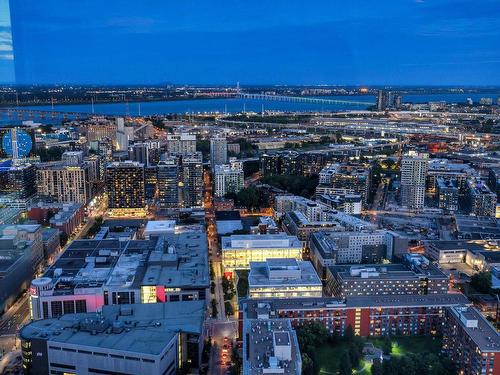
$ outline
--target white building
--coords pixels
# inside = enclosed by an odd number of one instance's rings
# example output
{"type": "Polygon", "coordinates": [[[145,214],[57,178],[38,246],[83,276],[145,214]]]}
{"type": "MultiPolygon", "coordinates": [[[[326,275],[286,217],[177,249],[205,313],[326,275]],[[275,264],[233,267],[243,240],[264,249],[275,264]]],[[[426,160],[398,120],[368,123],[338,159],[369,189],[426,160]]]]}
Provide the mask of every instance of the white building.
{"type": "Polygon", "coordinates": [[[119,151],[127,151],[128,149],[129,141],[134,141],[134,131],[133,127],[126,127],[125,125],[124,118],[118,117],[116,120],[117,127],[116,134],[116,149],[119,151]]]}
{"type": "Polygon", "coordinates": [[[283,298],[306,297],[322,297],[322,284],[312,264],[308,261],[299,261],[295,259],[268,259],[263,262],[251,262],[248,280],[250,298],[283,298]]]}
{"type": "Polygon", "coordinates": [[[298,238],[294,236],[289,236],[283,232],[279,234],[253,235],[232,235],[228,237],[222,237],[221,241],[222,255],[222,263],[224,268],[225,274],[230,276],[235,269],[249,269],[251,262],[260,262],[275,258],[283,258],[302,259],[302,245],[298,238]]]}
{"type": "Polygon", "coordinates": [[[167,134],[167,140],[166,147],[168,153],[176,153],[187,154],[196,152],[196,135],[187,133],[181,133],[177,134],[167,134]]]}
{"type": "Polygon", "coordinates": [[[211,168],[214,169],[216,165],[222,165],[227,164],[228,159],[227,158],[227,141],[225,137],[220,136],[216,136],[210,139],[210,154],[211,168]]]}
{"type": "Polygon", "coordinates": [[[376,229],[376,225],[343,212],[333,209],[322,203],[311,200],[303,197],[290,195],[284,195],[275,197],[275,214],[277,217],[281,217],[286,213],[292,211],[300,211],[310,222],[324,222],[333,221],[337,222],[349,230],[356,231],[372,229],[376,229]]]}
{"type": "Polygon", "coordinates": [[[144,239],[150,239],[150,236],[158,235],[162,235],[172,233],[174,233],[176,228],[176,224],[175,220],[157,220],[153,221],[148,221],[144,230],[144,239]]]}
{"type": "Polygon", "coordinates": [[[230,164],[220,165],[215,165],[215,197],[222,197],[229,193],[238,193],[244,186],[244,175],[242,162],[238,161],[234,158],[230,158],[230,164]]]}
{"type": "Polygon", "coordinates": [[[401,164],[401,206],[411,209],[420,210],[424,208],[424,202],[426,186],[426,178],[428,167],[428,154],[418,153],[414,151],[410,151],[402,157],[401,164]]]}

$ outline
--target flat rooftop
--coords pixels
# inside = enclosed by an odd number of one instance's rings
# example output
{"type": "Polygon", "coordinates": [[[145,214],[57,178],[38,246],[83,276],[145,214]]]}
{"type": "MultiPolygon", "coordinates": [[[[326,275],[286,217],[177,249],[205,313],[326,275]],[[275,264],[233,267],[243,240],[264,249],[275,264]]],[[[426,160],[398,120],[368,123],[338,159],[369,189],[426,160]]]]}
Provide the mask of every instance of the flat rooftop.
{"type": "Polygon", "coordinates": [[[259,316],[273,318],[277,317],[280,311],[295,310],[329,310],[352,308],[404,307],[435,306],[450,306],[467,305],[471,303],[464,294],[458,293],[450,293],[448,294],[418,295],[397,295],[369,296],[361,296],[349,297],[345,299],[334,297],[316,297],[310,298],[306,297],[298,298],[276,299],[272,298],[254,299],[243,299],[240,304],[245,313],[247,318],[256,320],[259,316]]]}
{"type": "Polygon", "coordinates": [[[265,262],[250,262],[250,272],[248,278],[248,283],[250,288],[266,287],[307,286],[317,286],[322,287],[322,284],[312,264],[308,261],[298,261],[294,259],[269,259],[265,262]]]}
{"type": "Polygon", "coordinates": [[[181,287],[185,286],[198,287],[205,287],[209,285],[208,262],[208,247],[206,234],[198,232],[185,232],[176,234],[168,234],[163,236],[158,239],[158,244],[150,254],[148,259],[146,271],[142,280],[142,285],[163,285],[167,287],[181,287]]]}
{"type": "Polygon", "coordinates": [[[497,219],[493,217],[482,217],[462,215],[455,215],[455,219],[457,230],[460,236],[471,239],[481,239],[500,238],[500,226],[497,219]]]}
{"type": "Polygon", "coordinates": [[[171,339],[180,331],[190,333],[201,334],[205,313],[205,306],[204,301],[184,301],[164,303],[103,306],[102,313],[67,314],[57,318],[34,321],[23,327],[20,332],[21,337],[32,339],[45,339],[53,343],[57,343],[98,348],[112,349],[126,352],[156,355],[160,354],[171,339]]]}
{"type": "Polygon", "coordinates": [[[158,220],[154,221],[148,221],[144,230],[146,232],[155,233],[153,232],[175,231],[175,224],[176,224],[175,220],[158,220]]]}
{"type": "Polygon", "coordinates": [[[468,335],[476,344],[482,352],[500,352],[500,335],[497,331],[476,308],[469,306],[457,306],[450,308],[451,313],[456,319],[468,335]]]}
{"type": "Polygon", "coordinates": [[[169,233],[147,240],[127,240],[123,241],[116,239],[90,240],[75,240],[46,272],[43,276],[52,279],[53,285],[52,294],[73,294],[76,289],[101,287],[105,285],[126,288],[137,288],[143,285],[162,285],[174,287],[191,286],[195,287],[208,286],[209,282],[208,269],[208,255],[206,234],[199,232],[183,232],[178,234],[169,233]]]}
{"type": "Polygon", "coordinates": [[[278,374],[282,373],[293,374],[301,373],[301,356],[295,331],[292,328],[289,320],[252,320],[245,322],[244,346],[243,371],[244,375],[278,374]],[[286,352],[287,359],[279,358],[280,352],[286,352]],[[274,349],[279,348],[278,352],[274,349]]]}
{"type": "Polygon", "coordinates": [[[222,237],[221,242],[221,246],[223,250],[242,249],[251,249],[253,248],[257,249],[262,248],[262,249],[271,248],[302,248],[302,245],[296,236],[289,236],[283,232],[279,234],[249,235],[233,235],[226,237],[222,237]]]}
{"type": "Polygon", "coordinates": [[[411,269],[409,265],[398,263],[392,263],[390,264],[374,264],[352,265],[339,265],[329,266],[329,269],[334,277],[345,281],[368,280],[372,280],[377,279],[382,280],[395,279],[417,279],[424,276],[428,278],[448,278],[439,268],[432,264],[427,266],[413,267],[411,269]],[[365,278],[360,274],[364,269],[369,274],[365,278]]]}
{"type": "Polygon", "coordinates": [[[473,252],[484,251],[492,251],[500,249],[500,245],[497,241],[477,240],[451,240],[445,241],[440,240],[436,241],[428,241],[427,244],[433,248],[440,251],[453,250],[468,250],[473,252]]]}

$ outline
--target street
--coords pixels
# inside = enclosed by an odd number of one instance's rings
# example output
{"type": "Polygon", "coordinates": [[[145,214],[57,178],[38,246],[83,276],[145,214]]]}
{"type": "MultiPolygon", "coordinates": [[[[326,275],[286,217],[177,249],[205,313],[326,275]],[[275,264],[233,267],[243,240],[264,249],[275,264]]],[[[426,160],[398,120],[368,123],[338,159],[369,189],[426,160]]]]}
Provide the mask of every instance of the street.
{"type": "Polygon", "coordinates": [[[211,177],[209,172],[205,170],[204,177],[204,182],[205,194],[204,199],[205,215],[207,226],[207,235],[209,250],[209,258],[213,266],[215,287],[214,294],[210,297],[215,299],[218,313],[216,318],[210,318],[207,322],[209,335],[211,336],[213,345],[211,350],[209,364],[209,374],[224,374],[230,368],[231,355],[231,351],[230,347],[234,344],[237,336],[237,320],[233,318],[227,318],[224,305],[224,295],[222,285],[222,265],[219,253],[218,242],[215,220],[215,215],[213,203],[213,193],[211,177]]]}

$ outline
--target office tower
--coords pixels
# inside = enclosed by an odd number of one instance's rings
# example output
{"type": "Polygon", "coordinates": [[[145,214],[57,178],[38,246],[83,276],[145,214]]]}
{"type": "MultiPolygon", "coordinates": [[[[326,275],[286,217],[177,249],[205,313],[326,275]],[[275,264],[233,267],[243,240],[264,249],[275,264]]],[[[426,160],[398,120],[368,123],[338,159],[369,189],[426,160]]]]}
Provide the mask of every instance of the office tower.
{"type": "Polygon", "coordinates": [[[166,148],[168,153],[183,154],[187,154],[196,152],[196,135],[187,133],[182,133],[178,134],[168,134],[167,139],[166,148]]]}
{"type": "Polygon", "coordinates": [[[37,179],[37,183],[38,195],[44,197],[49,197],[59,202],[76,202],[86,204],[91,200],[92,194],[89,165],[85,163],[75,166],[70,166],[59,163],[46,163],[39,165],[36,173],[37,179]]]}
{"type": "Polygon", "coordinates": [[[4,163],[4,166],[0,166],[0,193],[10,194],[17,199],[27,199],[36,194],[36,169],[34,165],[30,164],[10,165],[4,163]]]}
{"type": "Polygon", "coordinates": [[[203,169],[202,156],[201,152],[196,152],[194,153],[182,155],[182,201],[184,207],[202,207],[203,203],[203,169]]]}
{"type": "Polygon", "coordinates": [[[159,205],[160,209],[179,208],[180,201],[179,188],[179,184],[181,181],[179,161],[177,157],[170,157],[162,161],[158,164],[157,175],[158,197],[159,205]]]}
{"type": "Polygon", "coordinates": [[[414,151],[410,151],[402,157],[401,164],[401,205],[410,209],[421,210],[424,206],[426,180],[426,176],[428,168],[428,154],[418,153],[414,151]]]}
{"type": "Polygon", "coordinates": [[[95,123],[91,123],[82,125],[82,131],[86,136],[88,142],[101,142],[105,139],[112,140],[116,140],[117,128],[117,123],[114,123],[107,121],[103,123],[99,122],[95,123]]]}
{"type": "Polygon", "coordinates": [[[214,169],[216,165],[220,165],[227,164],[227,141],[225,137],[220,136],[216,136],[210,139],[210,150],[211,164],[211,168],[214,169]]]}
{"type": "Polygon", "coordinates": [[[108,165],[106,169],[106,184],[108,196],[108,206],[111,211],[112,215],[120,216],[125,215],[141,215],[145,213],[145,178],[144,165],[140,163],[131,161],[115,162],[108,165]]]}
{"type": "Polygon", "coordinates": [[[230,160],[230,164],[222,165],[215,165],[215,175],[214,179],[215,183],[215,197],[222,197],[229,193],[238,193],[244,186],[244,175],[242,163],[233,158],[230,160]]]}

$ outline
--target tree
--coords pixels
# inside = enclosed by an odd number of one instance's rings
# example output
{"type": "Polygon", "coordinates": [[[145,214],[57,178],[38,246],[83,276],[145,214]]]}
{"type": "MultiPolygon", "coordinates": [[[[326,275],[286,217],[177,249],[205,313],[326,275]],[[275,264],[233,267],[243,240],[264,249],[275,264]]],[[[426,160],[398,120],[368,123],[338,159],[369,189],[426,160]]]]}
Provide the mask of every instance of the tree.
{"type": "Polygon", "coordinates": [[[241,190],[237,193],[237,199],[238,205],[244,207],[248,209],[254,209],[259,207],[259,205],[260,197],[258,192],[255,188],[249,187],[250,188],[245,188],[241,190]]]}
{"type": "Polygon", "coordinates": [[[491,276],[491,272],[482,271],[484,272],[479,272],[475,274],[471,277],[471,281],[470,284],[474,289],[480,293],[486,293],[484,294],[490,293],[492,284],[491,276]]]}
{"type": "Polygon", "coordinates": [[[392,343],[389,337],[387,336],[385,336],[382,342],[382,349],[383,353],[387,355],[391,354],[392,350],[392,343]]]}
{"type": "Polygon", "coordinates": [[[350,356],[348,352],[349,351],[344,351],[341,357],[340,362],[339,374],[342,375],[352,375],[352,366],[350,356]]]}
{"type": "Polygon", "coordinates": [[[377,358],[373,360],[373,361],[371,369],[371,374],[374,375],[383,375],[383,368],[380,359],[377,358]]]}
{"type": "Polygon", "coordinates": [[[244,162],[243,166],[244,174],[245,177],[248,177],[259,171],[260,167],[260,164],[258,160],[253,161],[251,160],[249,161],[244,162]]]}
{"type": "Polygon", "coordinates": [[[217,306],[217,301],[214,299],[212,299],[211,302],[212,314],[212,318],[216,318],[218,313],[217,306]]]}
{"type": "Polygon", "coordinates": [[[355,336],[354,333],[354,331],[351,325],[349,325],[346,330],[345,335],[345,340],[349,342],[353,340],[355,336]]]}
{"type": "Polygon", "coordinates": [[[227,316],[232,316],[234,314],[234,310],[232,305],[230,301],[226,301],[225,304],[226,317],[227,316]]]}
{"type": "Polygon", "coordinates": [[[65,246],[68,241],[68,236],[66,232],[61,232],[60,235],[59,239],[60,241],[60,246],[63,247],[65,246]]]}
{"type": "Polygon", "coordinates": [[[357,346],[354,342],[352,342],[350,343],[348,351],[352,367],[356,368],[359,364],[361,358],[361,354],[362,354],[359,350],[357,346]]]}
{"type": "Polygon", "coordinates": [[[197,140],[196,143],[196,150],[200,152],[205,156],[209,154],[210,152],[210,141],[208,140],[197,140]]]}
{"type": "Polygon", "coordinates": [[[307,375],[315,375],[314,366],[314,364],[312,360],[307,353],[303,353],[301,354],[302,362],[302,374],[307,375]]]}

